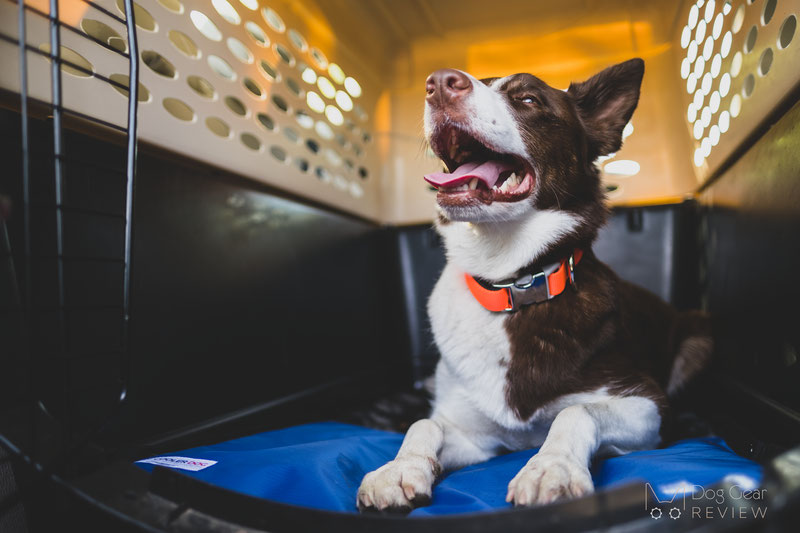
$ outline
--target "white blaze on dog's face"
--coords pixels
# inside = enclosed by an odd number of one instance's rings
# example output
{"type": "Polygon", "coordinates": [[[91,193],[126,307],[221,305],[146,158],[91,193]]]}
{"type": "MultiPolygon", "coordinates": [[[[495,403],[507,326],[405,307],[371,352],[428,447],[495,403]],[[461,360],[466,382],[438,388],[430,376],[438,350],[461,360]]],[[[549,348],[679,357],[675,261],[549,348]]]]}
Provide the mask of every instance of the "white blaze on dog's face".
{"type": "Polygon", "coordinates": [[[516,220],[535,210],[569,210],[580,216],[583,207],[602,202],[603,196],[598,173],[593,164],[596,157],[613,152],[620,147],[622,130],[636,107],[643,70],[643,61],[635,59],[607,69],[584,83],[572,84],[567,91],[554,89],[533,75],[523,74],[480,80],[459,70],[445,69],[433,73],[426,81],[425,136],[433,151],[444,163],[449,171],[426,175],[425,180],[438,189],[437,202],[444,217],[449,220],[479,222],[516,220]]]}

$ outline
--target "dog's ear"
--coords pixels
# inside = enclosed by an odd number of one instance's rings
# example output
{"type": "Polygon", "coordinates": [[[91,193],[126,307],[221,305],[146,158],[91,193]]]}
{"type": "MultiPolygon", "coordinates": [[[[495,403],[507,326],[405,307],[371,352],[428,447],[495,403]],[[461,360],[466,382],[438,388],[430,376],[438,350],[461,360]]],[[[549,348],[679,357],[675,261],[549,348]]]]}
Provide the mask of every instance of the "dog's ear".
{"type": "Polygon", "coordinates": [[[570,84],[567,92],[575,101],[589,138],[589,150],[591,159],[615,152],[621,147],[623,129],[630,119],[638,103],[641,82],[644,72],[644,61],[638,57],[605,69],[584,82],[570,84]]]}

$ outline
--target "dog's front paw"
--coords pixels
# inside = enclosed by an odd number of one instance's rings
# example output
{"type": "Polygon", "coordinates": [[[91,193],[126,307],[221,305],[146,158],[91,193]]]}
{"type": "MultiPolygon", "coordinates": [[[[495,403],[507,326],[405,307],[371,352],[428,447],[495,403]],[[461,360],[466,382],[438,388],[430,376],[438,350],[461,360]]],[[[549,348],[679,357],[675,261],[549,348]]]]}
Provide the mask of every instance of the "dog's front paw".
{"type": "Polygon", "coordinates": [[[410,456],[394,460],[374,471],[367,474],[363,479],[357,495],[357,504],[360,511],[376,510],[380,511],[407,512],[416,507],[427,505],[430,501],[432,487],[438,468],[438,464],[435,460],[421,456],[410,456]]]}
{"type": "Polygon", "coordinates": [[[594,487],[587,467],[564,455],[558,454],[540,454],[533,457],[509,483],[506,501],[518,506],[550,503],[556,500],[564,498],[576,498],[592,492],[594,487]]]}

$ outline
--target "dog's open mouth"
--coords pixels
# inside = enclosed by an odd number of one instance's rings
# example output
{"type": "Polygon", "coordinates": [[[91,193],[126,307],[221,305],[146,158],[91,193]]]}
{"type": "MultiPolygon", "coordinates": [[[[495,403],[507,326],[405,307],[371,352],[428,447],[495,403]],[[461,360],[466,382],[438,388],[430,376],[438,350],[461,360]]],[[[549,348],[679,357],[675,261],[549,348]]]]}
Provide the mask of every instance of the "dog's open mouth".
{"type": "Polygon", "coordinates": [[[475,200],[488,204],[495,202],[515,202],[528,197],[535,184],[535,174],[525,161],[515,156],[494,151],[460,128],[450,127],[439,132],[437,136],[431,139],[432,148],[451,172],[442,172],[425,175],[425,180],[438,190],[438,199],[440,203],[451,204],[469,203],[475,200]]]}

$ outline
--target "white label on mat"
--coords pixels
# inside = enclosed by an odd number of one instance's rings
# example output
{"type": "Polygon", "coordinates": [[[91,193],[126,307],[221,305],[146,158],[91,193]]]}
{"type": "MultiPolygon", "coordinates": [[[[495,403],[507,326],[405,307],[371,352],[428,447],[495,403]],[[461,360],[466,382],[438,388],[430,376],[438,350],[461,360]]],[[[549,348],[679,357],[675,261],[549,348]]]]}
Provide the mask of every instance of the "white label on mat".
{"type": "Polygon", "coordinates": [[[136,461],[139,463],[146,463],[174,468],[182,469],[192,471],[199,471],[214,465],[218,462],[214,460],[201,459],[177,456],[162,456],[136,461]]]}

